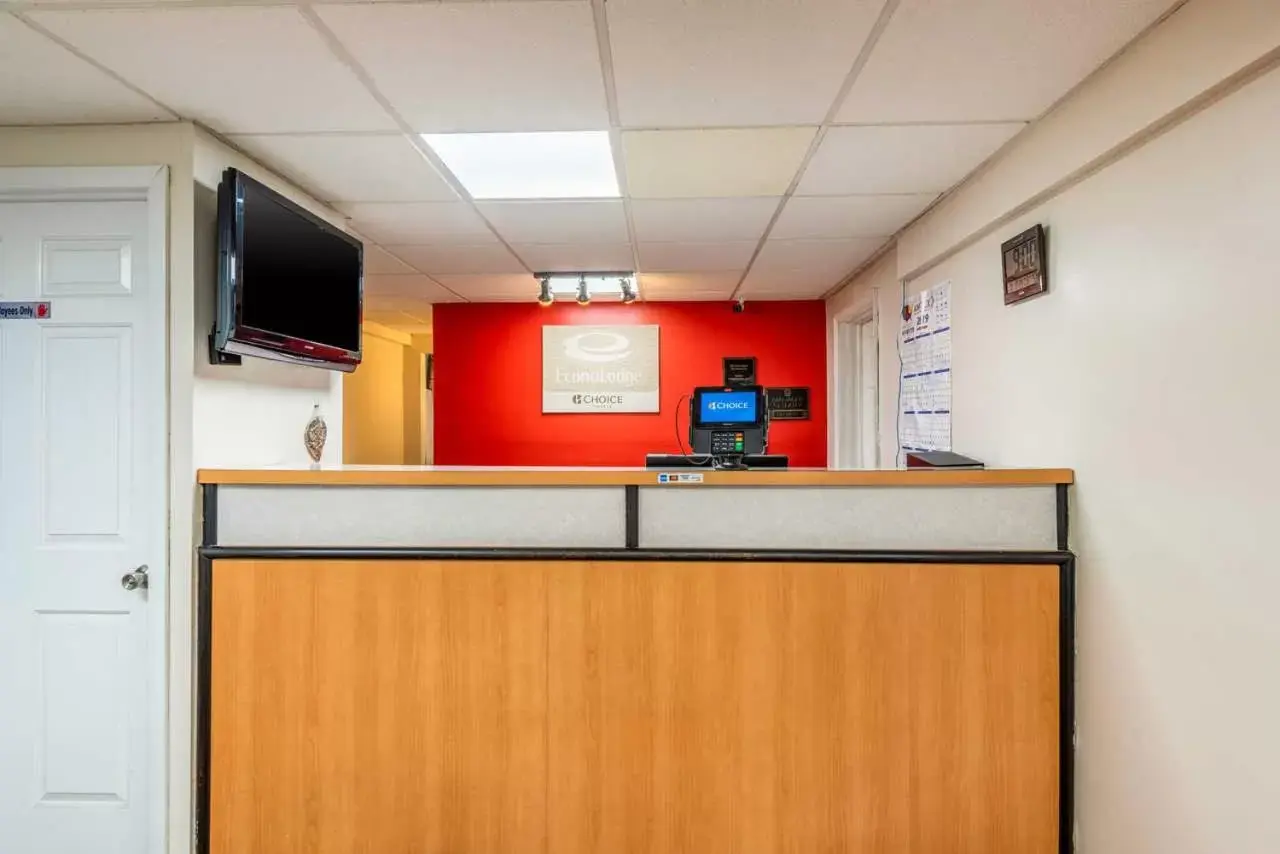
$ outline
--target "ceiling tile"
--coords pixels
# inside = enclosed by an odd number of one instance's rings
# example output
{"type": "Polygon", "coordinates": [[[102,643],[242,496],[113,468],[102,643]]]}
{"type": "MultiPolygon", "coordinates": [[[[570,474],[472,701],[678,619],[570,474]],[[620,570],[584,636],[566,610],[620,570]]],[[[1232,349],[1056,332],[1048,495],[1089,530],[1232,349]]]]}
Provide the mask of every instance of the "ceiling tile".
{"type": "Polygon", "coordinates": [[[628,238],[623,202],[617,200],[592,200],[588,201],[534,201],[484,202],[477,205],[481,213],[508,242],[529,244],[542,243],[625,243],[628,238]]]}
{"type": "Polygon", "coordinates": [[[535,301],[538,294],[538,282],[530,275],[526,273],[506,275],[449,275],[440,277],[440,281],[448,288],[471,301],[535,301]]]}
{"type": "Polygon", "coordinates": [[[769,235],[775,239],[813,238],[887,237],[894,234],[918,215],[938,197],[936,193],[914,194],[813,197],[791,197],[769,235]]]}
{"type": "Polygon", "coordinates": [[[643,242],[724,242],[742,240],[758,240],[781,201],[781,197],[746,197],[742,198],[694,199],[637,199],[632,202],[632,214],[637,240],[643,242]]]}
{"type": "Polygon", "coordinates": [[[665,199],[758,196],[780,196],[785,193],[802,161],[816,132],[814,127],[660,131],[630,131],[622,133],[629,194],[635,198],[665,199]]]}
{"type": "Polygon", "coordinates": [[[172,120],[174,116],[11,16],[0,14],[0,124],[118,123],[172,120]]]}
{"type": "Polygon", "coordinates": [[[755,241],[724,243],[649,243],[639,245],[640,266],[642,270],[650,272],[709,271],[741,270],[745,268],[757,246],[755,241]]]}
{"type": "Polygon", "coordinates": [[[364,315],[364,320],[397,329],[403,329],[425,325],[429,325],[426,321],[415,315],[397,311],[370,310],[366,308],[364,315]]]}
{"type": "Polygon", "coordinates": [[[840,240],[768,240],[765,244],[743,283],[740,296],[794,294],[793,298],[818,298],[869,258],[886,242],[885,238],[857,238],[840,240]]]}
{"type": "MultiPolygon", "coordinates": [[[[366,299],[366,310],[364,314],[364,319],[376,322],[386,322],[377,320],[376,315],[381,314],[397,313],[407,315],[409,322],[423,322],[429,320],[431,316],[431,303],[423,299],[389,298],[381,298],[373,297],[366,299]]],[[[441,299],[436,301],[449,301],[457,299],[451,297],[447,299],[441,299]]],[[[396,324],[386,324],[391,325],[407,322],[401,318],[396,324]]],[[[447,292],[442,292],[448,297],[447,292]]]]}
{"type": "Polygon", "coordinates": [[[388,299],[411,299],[437,301],[441,298],[449,296],[449,292],[429,277],[419,274],[406,275],[365,275],[364,280],[364,290],[366,297],[379,300],[388,299]]]}
{"type": "Polygon", "coordinates": [[[748,293],[745,288],[739,295],[742,299],[749,299],[754,302],[789,301],[797,301],[818,300],[822,298],[827,291],[823,290],[814,292],[809,288],[793,291],[753,291],[748,293]]]}
{"type": "Polygon", "coordinates": [[[1094,0],[1055,0],[1051,3],[1022,0],[986,0],[977,4],[950,0],[903,0],[837,115],[838,122],[899,122],[922,121],[1029,120],[1037,117],[1173,5],[1175,0],[1122,0],[1113,3],[1094,0]]]}
{"type": "MultiPolygon", "coordinates": [[[[186,4],[191,4],[194,0],[18,0],[19,5],[37,7],[55,7],[74,6],[78,7],[95,6],[99,7],[126,6],[138,6],[147,5],[156,6],[169,5],[178,6],[186,4]]],[[[279,0],[230,0],[235,3],[266,5],[279,5],[279,0]]]]}
{"type": "Polygon", "coordinates": [[[459,198],[434,168],[403,135],[336,134],[332,135],[235,135],[230,137],[231,142],[307,189],[316,197],[328,202],[455,201],[459,198]]]}
{"type": "Polygon", "coordinates": [[[884,237],[829,240],[767,240],[753,265],[752,272],[769,272],[799,270],[824,272],[832,272],[839,276],[846,275],[867,259],[886,242],[884,237]]]}
{"type": "Polygon", "coordinates": [[[735,271],[692,271],[665,273],[643,273],[639,275],[639,290],[642,299],[653,301],[664,300],[704,300],[729,299],[741,278],[741,270],[735,271]]]}
{"type": "Polygon", "coordinates": [[[392,120],[293,7],[230,7],[93,11],[30,11],[34,20],[181,114],[223,133],[240,133],[395,130],[392,120]]]}
{"type": "Polygon", "coordinates": [[[526,272],[518,260],[501,244],[496,242],[491,244],[467,245],[449,245],[427,246],[417,245],[387,246],[389,250],[419,270],[435,277],[457,274],[485,274],[526,272]]]}
{"type": "Polygon", "coordinates": [[[378,88],[416,132],[602,130],[609,126],[591,6],[585,2],[546,2],[342,5],[317,7],[317,13],[373,78],[378,88]]]}
{"type": "Polygon", "coordinates": [[[842,277],[807,271],[788,271],[760,272],[754,271],[749,273],[738,293],[738,297],[745,299],[770,300],[818,299],[833,287],[842,277]]]}
{"type": "Polygon", "coordinates": [[[720,290],[703,291],[699,290],[684,291],[667,293],[656,293],[652,296],[640,295],[641,302],[710,302],[725,301],[725,311],[732,311],[732,303],[728,302],[730,295],[720,290]]]}
{"type": "Polygon", "coordinates": [[[365,276],[409,274],[414,272],[411,267],[388,253],[383,249],[375,244],[367,242],[364,245],[363,263],[365,276]]]}
{"type": "MultiPolygon", "coordinates": [[[[382,314],[394,322],[379,321],[377,317],[370,316],[371,312],[366,308],[364,319],[368,321],[380,322],[385,325],[414,334],[430,334],[432,330],[433,303],[414,301],[403,305],[403,311],[397,312],[390,310],[373,310],[372,314],[382,314]],[[391,317],[392,313],[401,315],[401,317],[391,317]]],[[[461,302],[461,298],[447,293],[446,296],[433,302],[461,302]]]]}
{"type": "Polygon", "coordinates": [[[339,211],[350,217],[355,230],[383,245],[425,245],[497,243],[497,239],[470,206],[461,202],[426,202],[422,203],[348,203],[335,205],[339,211]]]}
{"type": "Polygon", "coordinates": [[[797,195],[839,195],[943,192],[959,182],[1025,126],[1014,122],[1001,124],[853,127],[834,127],[829,130],[809,164],[797,188],[797,195]]]}
{"type": "Polygon", "coordinates": [[[631,247],[627,245],[603,244],[599,245],[569,244],[519,244],[512,247],[534,272],[598,272],[629,271],[633,269],[634,263],[631,247]]]}
{"type": "Polygon", "coordinates": [[[718,0],[609,0],[607,8],[620,116],[624,126],[645,128],[804,124],[821,123],[884,4],[882,0],[718,0]]]}

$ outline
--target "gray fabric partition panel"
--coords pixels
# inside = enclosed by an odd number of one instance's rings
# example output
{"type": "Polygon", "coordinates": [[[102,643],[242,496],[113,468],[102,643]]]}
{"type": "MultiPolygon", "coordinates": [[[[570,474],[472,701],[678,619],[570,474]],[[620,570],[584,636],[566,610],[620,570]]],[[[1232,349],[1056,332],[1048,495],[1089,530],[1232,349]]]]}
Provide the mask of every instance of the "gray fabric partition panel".
{"type": "Polygon", "coordinates": [[[622,548],[625,543],[625,501],[622,487],[441,487],[223,486],[218,493],[219,543],[226,546],[367,547],[507,547],[622,548]]]}
{"type": "Polygon", "coordinates": [[[1018,487],[719,487],[671,486],[641,489],[639,545],[644,548],[870,549],[875,550],[1050,550],[1056,547],[1055,491],[1052,486],[1018,487]]]}

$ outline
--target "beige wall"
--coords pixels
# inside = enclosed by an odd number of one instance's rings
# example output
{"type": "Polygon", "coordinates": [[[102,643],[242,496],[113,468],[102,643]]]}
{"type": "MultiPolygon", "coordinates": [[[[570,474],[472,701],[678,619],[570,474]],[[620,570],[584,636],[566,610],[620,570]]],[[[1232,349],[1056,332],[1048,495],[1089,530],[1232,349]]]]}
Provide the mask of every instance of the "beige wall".
{"type": "Polygon", "coordinates": [[[169,329],[169,461],[172,477],[169,500],[170,543],[168,568],[169,632],[175,654],[169,655],[169,737],[170,743],[167,823],[169,852],[183,854],[190,850],[193,780],[190,748],[193,716],[191,656],[182,652],[192,648],[192,547],[196,516],[192,445],[193,335],[192,157],[195,131],[188,123],[146,125],[60,128],[0,128],[0,166],[40,166],[57,167],[157,165],[169,169],[167,257],[169,329]]]}
{"type": "Polygon", "coordinates": [[[341,447],[341,380],[327,372],[292,368],[246,359],[242,369],[215,369],[207,363],[207,336],[212,323],[212,290],[216,266],[214,189],[224,167],[238,166],[315,213],[341,224],[342,218],[287,182],[187,122],[144,125],[0,129],[0,167],[165,166],[169,174],[167,254],[169,333],[169,466],[172,474],[169,499],[168,617],[170,644],[168,674],[169,775],[166,802],[169,852],[187,854],[191,847],[193,778],[192,743],[193,707],[193,553],[197,512],[194,472],[197,466],[305,464],[301,435],[315,402],[327,408],[330,435],[327,461],[337,461],[341,447]]]}
{"type": "MultiPolygon", "coordinates": [[[[857,422],[860,416],[857,410],[858,402],[851,374],[853,370],[838,351],[839,325],[871,316],[882,329],[885,322],[892,323],[892,316],[886,320],[880,317],[886,301],[895,304],[900,287],[896,272],[896,253],[891,249],[873,262],[858,279],[857,286],[844,288],[827,301],[828,399],[828,458],[833,464],[840,459],[837,446],[844,422],[857,422]]],[[[896,381],[898,363],[891,339],[888,351],[880,341],[877,361],[880,397],[878,413],[893,413],[896,402],[891,387],[896,381]]],[[[892,448],[892,437],[887,447],[883,435],[876,442],[882,453],[885,447],[892,448]]],[[[891,306],[888,311],[895,312],[897,308],[891,306]]]]}
{"type": "Polygon", "coordinates": [[[1046,200],[1186,114],[1275,57],[1280,40],[1280,18],[1276,0],[1191,0],[1097,73],[973,178],[932,212],[901,235],[898,250],[898,271],[906,277],[920,272],[1021,211],[1046,200]]]}
{"type": "Polygon", "coordinates": [[[217,186],[226,167],[238,168],[325,220],[345,229],[345,218],[277,175],[197,128],[194,137],[194,219],[195,223],[194,332],[196,346],[192,355],[193,370],[194,448],[198,467],[258,467],[311,464],[301,437],[315,407],[319,406],[329,431],[322,464],[338,464],[343,457],[342,373],[247,357],[240,366],[214,366],[208,359],[207,337],[215,319],[217,262],[216,225],[217,186]]]}
{"type": "Polygon", "coordinates": [[[414,337],[373,323],[365,323],[363,340],[363,361],[355,372],[345,377],[343,393],[344,433],[343,462],[350,464],[381,465],[421,465],[426,454],[425,439],[426,398],[423,354],[414,345],[414,337]]]}
{"type": "Polygon", "coordinates": [[[426,388],[426,375],[425,356],[433,352],[433,335],[429,332],[424,333],[416,333],[411,336],[412,347],[422,356],[418,363],[422,371],[421,380],[417,387],[421,390],[419,424],[421,463],[429,465],[434,462],[433,391],[426,388]]]}
{"type": "MultiPolygon", "coordinates": [[[[1047,123],[1062,139],[1115,139],[1133,117],[1120,93],[1148,87],[1164,115],[1139,117],[1149,132],[1116,151],[1101,143],[1082,174],[1045,133],[1028,137],[900,238],[894,279],[905,278],[908,295],[947,279],[953,284],[954,447],[997,466],[1065,465],[1078,471],[1070,522],[1079,564],[1077,832],[1082,854],[1280,852],[1280,626],[1272,604],[1280,599],[1280,573],[1268,529],[1276,512],[1280,457],[1269,453],[1280,418],[1275,371],[1280,365],[1280,277],[1274,259],[1280,198],[1280,18],[1274,3],[1194,0],[1061,107],[1047,123]],[[1002,305],[999,242],[1038,221],[1049,230],[1051,292],[1017,307],[1002,305]],[[1185,105],[1169,101],[1209,91],[1211,95],[1185,105]],[[1032,184],[1027,166],[1034,159],[1043,169],[1032,184]]],[[[894,464],[897,360],[895,350],[901,294],[883,270],[871,270],[840,300],[875,299],[879,310],[882,363],[882,463],[894,464]]]]}
{"type": "Polygon", "coordinates": [[[363,358],[358,370],[344,378],[344,428],[343,461],[350,464],[405,464],[405,346],[401,343],[375,334],[367,323],[363,338],[363,358]]]}

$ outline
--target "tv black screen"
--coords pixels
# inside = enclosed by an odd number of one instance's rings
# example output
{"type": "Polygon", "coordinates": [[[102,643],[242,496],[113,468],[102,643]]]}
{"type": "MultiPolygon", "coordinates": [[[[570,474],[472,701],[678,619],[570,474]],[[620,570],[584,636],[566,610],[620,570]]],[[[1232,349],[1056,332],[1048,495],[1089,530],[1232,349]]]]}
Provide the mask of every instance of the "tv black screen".
{"type": "Polygon", "coordinates": [[[222,351],[299,362],[350,371],[361,360],[362,248],[360,242],[236,170],[226,170],[220,192],[220,300],[217,345],[222,351]]]}

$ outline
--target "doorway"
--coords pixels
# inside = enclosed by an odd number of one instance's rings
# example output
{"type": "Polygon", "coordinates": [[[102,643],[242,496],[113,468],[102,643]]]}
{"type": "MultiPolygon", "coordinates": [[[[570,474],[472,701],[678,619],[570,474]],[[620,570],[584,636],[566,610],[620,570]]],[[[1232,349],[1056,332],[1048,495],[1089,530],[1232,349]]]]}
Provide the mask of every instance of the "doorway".
{"type": "Polygon", "coordinates": [[[150,168],[120,172],[146,175],[135,188],[77,186],[76,170],[0,170],[0,386],[0,687],[0,836],[5,854],[158,853],[164,844],[165,681],[168,479],[166,287],[154,217],[156,199],[163,210],[167,172],[150,168]]]}
{"type": "Polygon", "coordinates": [[[836,321],[834,382],[835,386],[835,466],[841,469],[875,469],[878,465],[878,344],[876,319],[873,311],[868,310],[836,321]]]}

